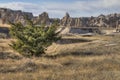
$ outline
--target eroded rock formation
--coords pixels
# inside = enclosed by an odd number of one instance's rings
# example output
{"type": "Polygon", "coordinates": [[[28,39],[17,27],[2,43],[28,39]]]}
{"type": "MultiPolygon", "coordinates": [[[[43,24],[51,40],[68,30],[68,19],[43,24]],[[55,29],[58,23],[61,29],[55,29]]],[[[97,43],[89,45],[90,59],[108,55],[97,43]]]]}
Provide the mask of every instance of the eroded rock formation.
{"type": "Polygon", "coordinates": [[[0,8],[0,23],[3,24],[8,24],[9,22],[13,22],[13,23],[17,22],[21,22],[21,23],[25,24],[25,16],[26,16],[30,19],[34,18],[33,17],[32,13],[24,12],[23,12],[19,10],[14,11],[16,10],[14,10],[2,8],[0,8]]]}
{"type": "Polygon", "coordinates": [[[86,17],[74,18],[70,17],[68,13],[62,18],[61,23],[62,26],[75,27],[98,27],[111,28],[115,28],[120,26],[120,14],[115,14],[117,13],[113,14],[111,14],[104,16],[106,15],[101,15],[97,17],[86,17]]]}
{"type": "Polygon", "coordinates": [[[50,20],[47,12],[44,12],[37,17],[33,17],[33,20],[34,24],[45,24],[49,25],[50,24],[50,20]]]}
{"type": "Polygon", "coordinates": [[[26,16],[31,20],[35,23],[34,24],[38,25],[43,24],[49,25],[54,22],[56,21],[59,22],[60,25],[63,26],[74,27],[72,28],[77,27],[77,28],[80,27],[100,27],[109,28],[113,28],[120,27],[120,14],[115,14],[117,13],[113,14],[105,15],[101,15],[97,17],[84,17],[74,18],[70,17],[70,16],[67,12],[66,14],[62,19],[56,18],[49,18],[49,16],[47,12],[44,12],[38,16],[34,17],[32,13],[27,12],[23,12],[19,10],[13,10],[4,8],[0,8],[0,24],[8,24],[10,22],[22,22],[24,24],[26,23],[25,16],[26,16]]]}

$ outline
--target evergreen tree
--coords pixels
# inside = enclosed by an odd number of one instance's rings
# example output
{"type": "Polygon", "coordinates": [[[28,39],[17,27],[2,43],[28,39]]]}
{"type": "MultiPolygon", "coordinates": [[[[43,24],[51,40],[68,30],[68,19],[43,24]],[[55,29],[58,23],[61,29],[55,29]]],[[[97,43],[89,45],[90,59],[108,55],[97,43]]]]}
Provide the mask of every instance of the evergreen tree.
{"type": "Polygon", "coordinates": [[[51,45],[54,42],[60,39],[60,35],[59,37],[57,33],[55,33],[57,24],[56,23],[51,25],[52,26],[46,27],[44,26],[46,25],[37,26],[33,25],[32,21],[28,21],[27,25],[25,26],[20,23],[12,23],[11,25],[12,27],[10,29],[10,33],[13,38],[15,38],[15,42],[14,40],[10,46],[12,47],[12,48],[20,53],[25,56],[41,56],[41,54],[44,54],[47,47],[51,45]]]}

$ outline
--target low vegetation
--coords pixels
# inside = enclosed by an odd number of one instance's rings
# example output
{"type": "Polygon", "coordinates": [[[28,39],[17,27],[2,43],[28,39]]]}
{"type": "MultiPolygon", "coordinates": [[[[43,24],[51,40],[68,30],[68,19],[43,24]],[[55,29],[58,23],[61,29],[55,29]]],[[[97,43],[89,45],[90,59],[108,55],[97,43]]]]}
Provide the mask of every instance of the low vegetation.
{"type": "Polygon", "coordinates": [[[48,27],[46,27],[43,25],[39,26],[35,26],[32,22],[33,21],[28,21],[28,24],[25,26],[20,23],[12,23],[12,27],[10,29],[10,33],[13,38],[17,40],[13,41],[11,45],[10,45],[12,48],[20,53],[25,56],[40,56],[45,53],[46,48],[51,45],[51,44],[61,38],[56,34],[58,33],[55,33],[57,24],[54,24],[48,27]]]}

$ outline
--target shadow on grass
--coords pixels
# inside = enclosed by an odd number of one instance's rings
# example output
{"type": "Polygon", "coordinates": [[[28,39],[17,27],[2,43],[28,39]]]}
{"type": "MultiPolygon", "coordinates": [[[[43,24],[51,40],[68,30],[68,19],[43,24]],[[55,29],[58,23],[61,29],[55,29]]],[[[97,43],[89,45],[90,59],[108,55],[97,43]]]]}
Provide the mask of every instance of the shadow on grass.
{"type": "Polygon", "coordinates": [[[52,55],[46,55],[43,57],[54,59],[62,57],[71,56],[88,56],[99,55],[101,54],[96,54],[93,52],[70,52],[68,53],[64,53],[52,55]]]}
{"type": "Polygon", "coordinates": [[[93,41],[88,39],[84,39],[80,38],[82,39],[78,39],[74,38],[76,39],[72,38],[70,39],[68,38],[66,39],[62,39],[57,42],[59,44],[67,44],[78,43],[89,42],[93,41]]]}
{"type": "Polygon", "coordinates": [[[0,59],[15,59],[18,60],[23,58],[10,52],[0,52],[0,59]]]}
{"type": "Polygon", "coordinates": [[[14,73],[25,72],[29,72],[27,73],[31,72],[35,72],[38,68],[38,64],[37,66],[34,62],[29,61],[25,62],[27,61],[24,62],[20,65],[3,65],[5,64],[1,65],[0,66],[3,68],[0,68],[0,73],[14,73]],[[13,66],[14,66],[14,67],[13,68],[13,66]]]}
{"type": "Polygon", "coordinates": [[[0,33],[7,35],[6,36],[6,38],[10,38],[9,32],[9,28],[4,27],[0,27],[0,33]]]}

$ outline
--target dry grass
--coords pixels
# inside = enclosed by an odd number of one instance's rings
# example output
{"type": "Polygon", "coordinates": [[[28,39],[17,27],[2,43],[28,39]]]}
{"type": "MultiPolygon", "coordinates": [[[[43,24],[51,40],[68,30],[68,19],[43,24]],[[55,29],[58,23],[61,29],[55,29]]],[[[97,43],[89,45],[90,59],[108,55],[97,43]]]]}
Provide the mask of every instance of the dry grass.
{"type": "Polygon", "coordinates": [[[86,37],[76,36],[78,37],[71,36],[73,37],[68,36],[70,37],[63,37],[63,39],[62,44],[59,44],[60,42],[54,44],[48,48],[47,55],[46,55],[42,57],[35,58],[35,57],[30,58],[26,58],[19,55],[13,51],[9,48],[8,43],[10,43],[11,40],[0,40],[0,49],[2,46],[4,49],[0,51],[5,53],[0,53],[0,56],[2,56],[0,59],[0,80],[120,80],[120,36],[102,36],[86,37]],[[78,41],[74,42],[75,38],[78,41]],[[67,42],[65,45],[64,41],[67,42]],[[68,42],[66,41],[67,39],[68,41],[68,42]]]}
{"type": "Polygon", "coordinates": [[[0,27],[4,27],[8,28],[12,27],[8,24],[0,24],[0,27]]]}

